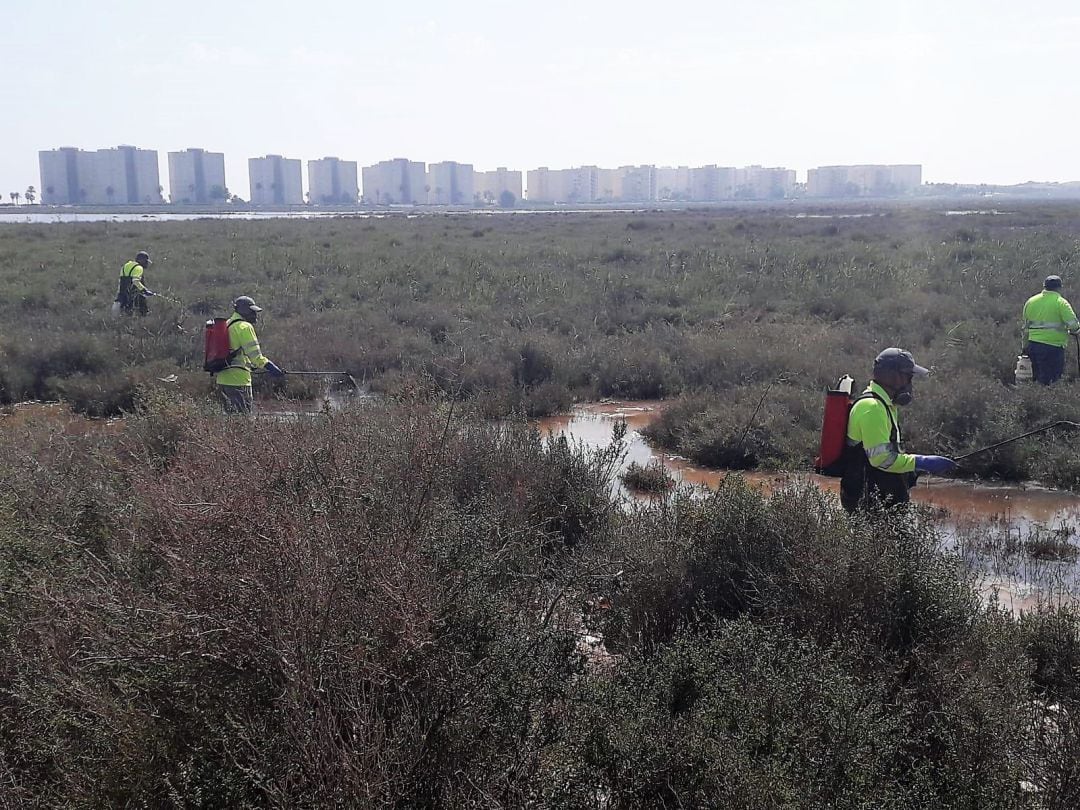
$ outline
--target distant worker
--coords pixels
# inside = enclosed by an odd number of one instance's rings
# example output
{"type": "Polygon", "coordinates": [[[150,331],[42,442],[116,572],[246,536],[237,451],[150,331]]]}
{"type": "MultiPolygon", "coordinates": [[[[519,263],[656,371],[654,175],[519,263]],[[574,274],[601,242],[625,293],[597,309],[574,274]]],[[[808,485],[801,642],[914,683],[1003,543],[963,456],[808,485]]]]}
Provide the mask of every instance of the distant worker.
{"type": "Polygon", "coordinates": [[[927,377],[929,371],[915,363],[910,352],[897,348],[888,348],[881,352],[874,361],[872,381],[851,407],[848,420],[846,458],[841,484],[841,504],[849,512],[876,504],[888,507],[908,503],[910,489],[918,472],[944,474],[954,471],[957,463],[946,457],[934,455],[913,455],[902,452],[897,406],[906,406],[914,400],[913,379],[927,377]]]}
{"type": "Polygon", "coordinates": [[[1080,330],[1080,324],[1070,303],[1061,295],[1062,279],[1056,275],[1050,275],[1044,281],[1042,291],[1028,299],[1023,308],[1023,318],[1027,341],[1025,351],[1031,361],[1033,378],[1038,382],[1047,386],[1060,379],[1064,370],[1065,349],[1070,334],[1075,336],[1080,330]]]}
{"type": "Polygon", "coordinates": [[[281,377],[286,373],[263,354],[254,327],[261,309],[250,296],[239,296],[233,303],[234,311],[228,322],[230,356],[228,367],[215,375],[225,413],[252,413],[253,405],[251,369],[263,369],[273,377],[281,377]]]}
{"type": "Polygon", "coordinates": [[[146,251],[139,251],[133,260],[126,262],[121,269],[117,295],[115,300],[120,306],[120,310],[125,313],[130,314],[137,308],[141,315],[146,315],[149,310],[145,299],[156,294],[145,286],[143,281],[145,269],[153,263],[146,251]]]}

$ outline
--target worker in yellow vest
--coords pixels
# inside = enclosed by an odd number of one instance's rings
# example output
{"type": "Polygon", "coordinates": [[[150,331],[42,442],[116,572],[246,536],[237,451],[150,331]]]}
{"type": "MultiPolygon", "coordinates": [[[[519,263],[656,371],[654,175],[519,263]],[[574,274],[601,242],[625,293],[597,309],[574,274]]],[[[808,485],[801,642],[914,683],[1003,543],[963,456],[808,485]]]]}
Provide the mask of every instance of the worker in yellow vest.
{"type": "Polygon", "coordinates": [[[909,491],[918,473],[944,474],[956,470],[956,462],[944,456],[907,454],[901,450],[901,436],[898,419],[898,406],[906,406],[914,400],[913,379],[928,377],[929,370],[916,364],[910,352],[897,348],[887,348],[875,358],[872,381],[852,406],[849,414],[844,469],[841,481],[841,503],[848,512],[874,505],[895,506],[909,502],[909,491]]]}
{"type": "Polygon", "coordinates": [[[1080,323],[1070,303],[1061,295],[1062,281],[1059,275],[1050,275],[1045,279],[1042,291],[1028,299],[1023,308],[1023,319],[1027,342],[1025,352],[1031,360],[1033,377],[1039,383],[1050,385],[1062,376],[1064,369],[1065,348],[1070,335],[1076,335],[1080,330],[1080,323]]]}
{"type": "Polygon", "coordinates": [[[146,298],[157,295],[144,285],[144,272],[152,263],[147,251],[139,251],[133,260],[126,262],[121,269],[117,295],[115,301],[119,303],[121,312],[130,314],[137,308],[141,316],[148,313],[146,298]]]}
{"type": "Polygon", "coordinates": [[[230,353],[227,367],[216,375],[216,381],[225,412],[248,414],[253,411],[252,369],[262,370],[274,377],[284,376],[285,372],[267,358],[262,352],[254,327],[262,310],[250,296],[241,296],[234,300],[234,311],[228,321],[230,353]]]}

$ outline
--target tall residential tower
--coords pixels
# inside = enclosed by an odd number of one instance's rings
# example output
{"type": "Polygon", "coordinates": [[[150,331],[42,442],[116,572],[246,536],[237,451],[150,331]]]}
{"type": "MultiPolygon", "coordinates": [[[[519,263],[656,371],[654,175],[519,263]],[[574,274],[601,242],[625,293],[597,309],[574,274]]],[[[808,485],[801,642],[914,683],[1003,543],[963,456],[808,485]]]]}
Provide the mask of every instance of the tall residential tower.
{"type": "Polygon", "coordinates": [[[226,202],[228,195],[225,180],[224,157],[223,153],[208,152],[199,148],[191,148],[185,151],[168,153],[170,192],[171,203],[200,204],[226,202]]]}

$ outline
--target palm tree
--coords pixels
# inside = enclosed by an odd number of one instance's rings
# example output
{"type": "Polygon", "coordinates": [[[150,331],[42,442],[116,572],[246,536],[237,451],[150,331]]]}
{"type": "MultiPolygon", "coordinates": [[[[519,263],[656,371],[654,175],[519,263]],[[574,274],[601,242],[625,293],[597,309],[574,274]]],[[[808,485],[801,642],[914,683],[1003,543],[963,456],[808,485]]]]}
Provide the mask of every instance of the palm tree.
{"type": "Polygon", "coordinates": [[[34,204],[37,194],[35,187],[32,185],[26,189],[24,195],[28,203],[29,204],[34,204]]]}
{"type": "Polygon", "coordinates": [[[19,192],[10,192],[10,196],[16,206],[19,204],[19,200],[21,196],[19,192]]]}

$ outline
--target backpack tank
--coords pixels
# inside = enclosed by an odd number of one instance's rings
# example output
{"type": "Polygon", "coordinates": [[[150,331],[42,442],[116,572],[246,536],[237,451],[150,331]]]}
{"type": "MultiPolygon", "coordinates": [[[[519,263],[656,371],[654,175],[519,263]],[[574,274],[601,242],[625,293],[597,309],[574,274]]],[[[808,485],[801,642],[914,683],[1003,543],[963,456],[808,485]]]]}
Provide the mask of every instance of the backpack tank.
{"type": "Polygon", "coordinates": [[[234,352],[230,352],[229,323],[227,318],[216,318],[206,321],[204,345],[204,370],[209,373],[215,374],[227,368],[234,352]]]}
{"type": "Polygon", "coordinates": [[[836,389],[826,391],[825,405],[818,456],[813,466],[816,473],[833,477],[843,476],[843,465],[849,414],[852,404],[852,387],[855,380],[846,374],[838,383],[836,389]]]}

